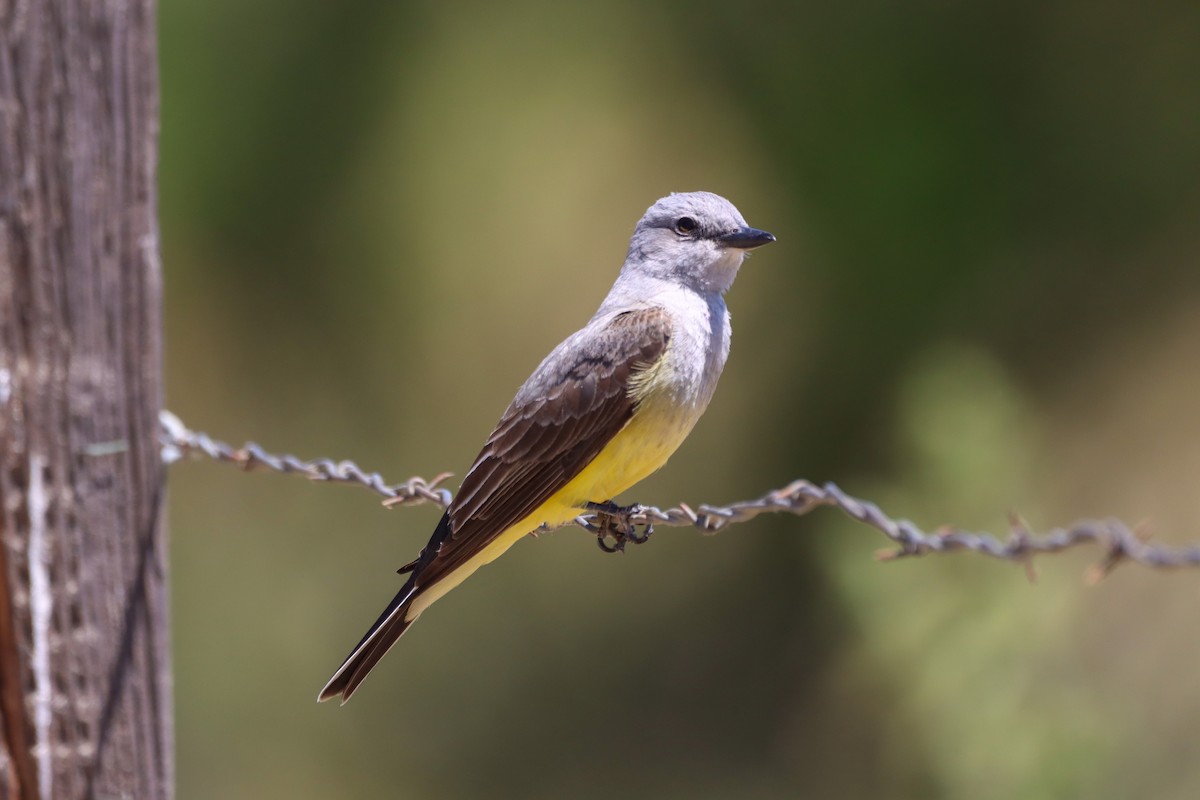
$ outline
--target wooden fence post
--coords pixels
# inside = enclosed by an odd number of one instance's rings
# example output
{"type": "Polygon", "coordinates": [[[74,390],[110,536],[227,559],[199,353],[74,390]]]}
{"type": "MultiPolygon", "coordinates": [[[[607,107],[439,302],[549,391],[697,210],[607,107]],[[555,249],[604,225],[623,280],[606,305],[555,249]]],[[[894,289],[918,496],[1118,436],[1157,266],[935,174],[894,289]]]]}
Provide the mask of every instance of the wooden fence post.
{"type": "Polygon", "coordinates": [[[155,189],[158,114],[154,6],[153,0],[0,0],[0,798],[170,798],[174,780],[163,489],[157,418],[162,398],[161,295],[155,189]]]}

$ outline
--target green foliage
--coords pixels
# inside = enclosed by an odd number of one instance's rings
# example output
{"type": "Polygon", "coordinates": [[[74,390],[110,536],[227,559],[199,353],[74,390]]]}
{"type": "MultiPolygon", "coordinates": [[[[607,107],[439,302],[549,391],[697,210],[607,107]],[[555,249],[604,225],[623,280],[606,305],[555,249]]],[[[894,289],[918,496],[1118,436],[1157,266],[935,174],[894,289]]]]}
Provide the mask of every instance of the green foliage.
{"type": "MultiPolygon", "coordinates": [[[[781,241],[749,261],[729,299],[736,331],[730,365],[712,408],[673,462],[628,497],[664,505],[749,498],[796,477],[832,481],[930,529],[943,522],[998,531],[1014,509],[1040,529],[1084,515],[1167,520],[1180,541],[1195,537],[1195,423],[1200,181],[1200,20],[1192,6],[1062,3],[643,4],[222,2],[161,4],[162,220],[167,288],[169,406],[195,427],[311,456],[349,457],[392,478],[464,469],[517,386],[544,353],[591,314],[616,272],[633,222],[651,201],[671,190],[718,190],[781,241]]],[[[315,705],[315,693],[398,584],[392,569],[415,555],[436,521],[432,510],[383,511],[364,493],[195,463],[173,467],[171,517],[181,797],[1193,797],[1200,786],[1200,644],[1194,643],[1195,579],[1124,569],[1095,589],[1081,585],[1082,556],[1043,558],[1032,586],[1019,569],[962,555],[880,565],[869,556],[884,540],[831,514],[759,520],[709,539],[673,530],[617,559],[572,530],[524,543],[433,608],[345,709],[315,705]]]]}

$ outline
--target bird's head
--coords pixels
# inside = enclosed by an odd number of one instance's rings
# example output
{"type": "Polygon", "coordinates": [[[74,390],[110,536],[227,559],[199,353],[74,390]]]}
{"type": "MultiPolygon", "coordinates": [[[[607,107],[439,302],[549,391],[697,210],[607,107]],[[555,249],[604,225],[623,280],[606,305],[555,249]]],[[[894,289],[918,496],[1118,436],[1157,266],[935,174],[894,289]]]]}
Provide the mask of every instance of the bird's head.
{"type": "Polygon", "coordinates": [[[731,285],[748,250],[775,241],[773,234],[750,227],[735,206],[723,197],[709,192],[673,193],[660,199],[648,209],[635,228],[623,273],[633,272],[679,283],[703,292],[724,292],[731,285]]]}

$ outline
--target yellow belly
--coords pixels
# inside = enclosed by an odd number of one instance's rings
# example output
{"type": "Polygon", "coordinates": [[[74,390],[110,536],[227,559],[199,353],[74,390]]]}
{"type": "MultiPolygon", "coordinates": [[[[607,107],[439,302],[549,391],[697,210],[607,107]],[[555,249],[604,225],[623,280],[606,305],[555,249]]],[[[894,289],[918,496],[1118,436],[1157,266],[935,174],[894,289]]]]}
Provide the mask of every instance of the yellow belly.
{"type": "Polygon", "coordinates": [[[698,417],[687,409],[647,398],[630,421],[609,443],[593,461],[551,499],[575,509],[588,502],[609,501],[662,467],[690,432],[698,417]]]}
{"type": "Polygon", "coordinates": [[[649,396],[644,399],[634,417],[582,471],[534,512],[505,531],[473,558],[416,597],[406,615],[407,619],[414,620],[428,607],[457,586],[479,568],[497,558],[519,540],[543,525],[558,527],[571,521],[580,514],[585,503],[608,501],[659,469],[684,440],[698,419],[700,410],[663,401],[660,397],[649,396]]]}

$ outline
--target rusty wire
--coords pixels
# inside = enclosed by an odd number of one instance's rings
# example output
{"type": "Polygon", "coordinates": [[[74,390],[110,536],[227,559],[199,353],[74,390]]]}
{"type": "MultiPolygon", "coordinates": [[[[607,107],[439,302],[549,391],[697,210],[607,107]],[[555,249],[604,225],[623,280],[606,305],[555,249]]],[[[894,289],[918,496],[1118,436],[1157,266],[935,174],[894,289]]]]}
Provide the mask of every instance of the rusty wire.
{"type": "MultiPolygon", "coordinates": [[[[784,512],[802,516],[820,507],[835,507],[851,518],[881,532],[896,546],[876,554],[882,560],[967,551],[1024,565],[1032,578],[1032,557],[1093,543],[1103,548],[1103,558],[1088,571],[1088,580],[1097,581],[1125,560],[1160,569],[1200,567],[1200,544],[1176,549],[1149,544],[1142,533],[1118,519],[1084,520],[1037,535],[1019,518],[1012,517],[1007,538],[945,526],[927,534],[909,520],[891,518],[874,503],[848,495],[831,481],[820,485],[806,480],[798,480],[755,499],[721,506],[703,504],[694,509],[685,504],[665,509],[639,505],[621,520],[632,525],[660,527],[693,527],[711,535],[733,524],[747,521],[761,514],[784,512]]],[[[445,508],[452,500],[450,491],[440,486],[451,474],[443,472],[429,481],[416,476],[398,484],[387,484],[379,473],[367,473],[351,461],[303,460],[289,454],[273,455],[252,442],[237,448],[186,427],[176,416],[164,410],[160,416],[164,460],[169,463],[193,452],[249,470],[260,468],[302,475],[314,481],[352,483],[365,487],[385,497],[385,506],[430,502],[445,508]]],[[[601,530],[596,513],[577,516],[575,524],[595,534],[601,530]]]]}

